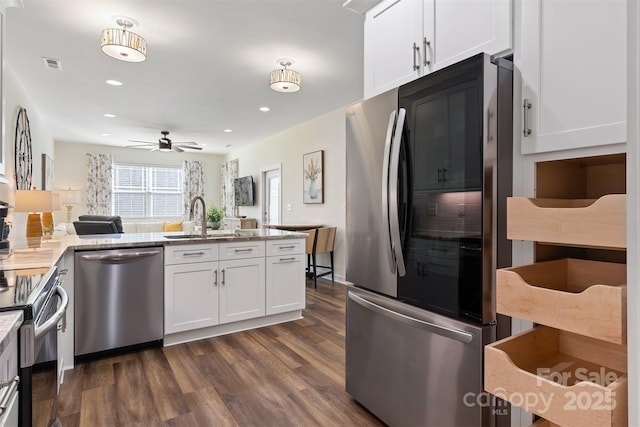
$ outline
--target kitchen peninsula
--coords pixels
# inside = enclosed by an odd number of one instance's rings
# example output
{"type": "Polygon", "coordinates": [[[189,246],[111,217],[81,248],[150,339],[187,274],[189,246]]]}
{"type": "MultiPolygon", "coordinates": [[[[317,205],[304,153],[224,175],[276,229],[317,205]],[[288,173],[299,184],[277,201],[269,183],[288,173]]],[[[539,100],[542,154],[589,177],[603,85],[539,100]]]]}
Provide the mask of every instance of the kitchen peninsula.
{"type": "Polygon", "coordinates": [[[74,367],[74,330],[84,326],[73,322],[77,302],[75,298],[74,261],[76,254],[103,250],[159,248],[163,251],[164,269],[164,310],[163,341],[165,346],[293,320],[300,319],[305,304],[304,247],[306,234],[269,229],[231,230],[210,231],[206,236],[181,233],[131,233],[85,236],[69,235],[36,242],[24,240],[12,241],[12,255],[0,261],[0,269],[9,270],[57,266],[59,271],[66,271],[63,286],[69,296],[66,331],[63,335],[59,359],[67,370],[74,367]]]}

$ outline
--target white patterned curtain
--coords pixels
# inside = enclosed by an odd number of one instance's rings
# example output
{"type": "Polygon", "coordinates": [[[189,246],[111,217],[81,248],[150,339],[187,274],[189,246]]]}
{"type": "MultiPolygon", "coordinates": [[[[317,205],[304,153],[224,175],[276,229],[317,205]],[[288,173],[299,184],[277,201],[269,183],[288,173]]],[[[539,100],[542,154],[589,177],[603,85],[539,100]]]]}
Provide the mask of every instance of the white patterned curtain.
{"type": "Polygon", "coordinates": [[[86,153],[87,163],[87,213],[93,215],[111,215],[112,203],[113,158],[111,155],[86,153]]]}
{"type": "Polygon", "coordinates": [[[236,216],[235,198],[233,184],[233,180],[238,177],[238,158],[224,163],[221,167],[221,205],[227,216],[236,216]]]}
{"type": "MultiPolygon", "coordinates": [[[[204,174],[204,168],[202,162],[197,160],[193,161],[185,160],[183,163],[183,203],[185,215],[188,215],[191,201],[195,196],[199,196],[204,197],[204,187],[205,183],[204,174]]],[[[194,214],[194,218],[190,219],[201,218],[202,213],[200,204],[196,204],[194,214]]]]}

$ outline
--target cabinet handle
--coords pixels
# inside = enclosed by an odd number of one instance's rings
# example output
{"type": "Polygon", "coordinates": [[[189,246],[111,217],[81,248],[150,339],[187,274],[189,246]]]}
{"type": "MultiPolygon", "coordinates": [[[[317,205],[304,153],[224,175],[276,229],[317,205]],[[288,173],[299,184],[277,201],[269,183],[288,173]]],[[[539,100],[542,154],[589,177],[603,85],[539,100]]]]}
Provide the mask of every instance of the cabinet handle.
{"type": "Polygon", "coordinates": [[[9,402],[14,392],[17,388],[20,382],[20,376],[15,376],[11,381],[5,382],[0,382],[0,387],[3,391],[0,397],[0,413],[3,413],[7,408],[9,402]]]}
{"type": "Polygon", "coordinates": [[[441,174],[442,170],[442,169],[439,168],[437,171],[437,182],[442,182],[441,174]]]}
{"type": "Polygon", "coordinates": [[[289,262],[294,261],[297,259],[294,257],[291,257],[287,258],[280,258],[279,261],[282,262],[289,262]]]}
{"type": "Polygon", "coordinates": [[[419,70],[420,66],[418,64],[417,56],[419,56],[419,47],[414,41],[413,46],[413,70],[415,71],[419,70]]]}
{"type": "Polygon", "coordinates": [[[222,276],[221,285],[225,285],[225,269],[222,269],[221,272],[222,272],[222,276]]]}
{"type": "Polygon", "coordinates": [[[234,249],[234,252],[237,253],[242,253],[251,252],[254,250],[251,248],[247,248],[249,249],[234,249]]]}
{"type": "Polygon", "coordinates": [[[524,99],[523,104],[523,112],[524,116],[523,121],[524,125],[523,132],[524,137],[531,135],[532,131],[529,127],[528,118],[528,110],[530,110],[532,106],[528,99],[524,99]]]}
{"type": "Polygon", "coordinates": [[[186,252],[182,254],[183,257],[192,256],[200,256],[206,254],[203,252],[186,252]]]}
{"type": "Polygon", "coordinates": [[[215,274],[214,282],[214,286],[218,286],[218,270],[216,270],[218,269],[214,270],[214,276],[215,274]]]}
{"type": "Polygon", "coordinates": [[[279,249],[293,249],[297,246],[293,245],[288,245],[290,246],[279,246],[279,249]]]}
{"type": "Polygon", "coordinates": [[[448,170],[447,168],[443,168],[442,171],[443,172],[442,175],[443,176],[442,181],[444,182],[448,181],[447,180],[446,174],[448,170]]]}
{"type": "Polygon", "coordinates": [[[430,47],[430,41],[427,40],[425,36],[423,39],[423,48],[424,52],[423,57],[423,65],[426,67],[432,63],[430,62],[432,61],[428,60],[428,47],[430,47]]]}

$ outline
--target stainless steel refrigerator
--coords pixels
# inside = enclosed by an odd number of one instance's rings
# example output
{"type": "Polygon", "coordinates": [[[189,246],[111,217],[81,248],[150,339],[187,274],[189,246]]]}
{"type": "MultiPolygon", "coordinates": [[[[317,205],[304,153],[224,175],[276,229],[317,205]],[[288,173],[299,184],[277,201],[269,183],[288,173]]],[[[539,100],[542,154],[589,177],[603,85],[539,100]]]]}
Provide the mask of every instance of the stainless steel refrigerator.
{"type": "Polygon", "coordinates": [[[483,345],[496,340],[495,268],[510,265],[511,247],[505,236],[504,210],[512,185],[512,62],[480,54],[348,108],[346,120],[347,212],[347,280],[352,283],[347,292],[346,336],[346,391],[388,425],[469,426],[494,425],[496,414],[506,412],[492,405],[483,392],[483,345]]]}

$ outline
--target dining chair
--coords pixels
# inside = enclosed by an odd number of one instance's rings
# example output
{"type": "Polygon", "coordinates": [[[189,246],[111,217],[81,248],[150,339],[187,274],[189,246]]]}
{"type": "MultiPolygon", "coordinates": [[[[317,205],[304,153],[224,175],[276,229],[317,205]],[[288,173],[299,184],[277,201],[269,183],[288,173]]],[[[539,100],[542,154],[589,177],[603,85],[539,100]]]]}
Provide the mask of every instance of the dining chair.
{"type": "Polygon", "coordinates": [[[314,281],[314,288],[317,288],[317,278],[330,274],[332,282],[334,282],[334,259],[333,255],[335,238],[336,231],[336,227],[323,227],[304,231],[309,234],[306,239],[307,267],[307,273],[308,277],[313,277],[314,281]],[[317,265],[317,254],[329,253],[330,261],[330,266],[317,265]],[[318,267],[329,270],[318,275],[318,267]]]}

